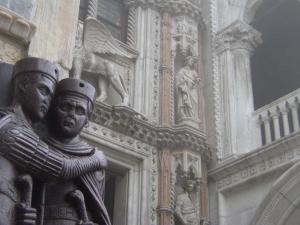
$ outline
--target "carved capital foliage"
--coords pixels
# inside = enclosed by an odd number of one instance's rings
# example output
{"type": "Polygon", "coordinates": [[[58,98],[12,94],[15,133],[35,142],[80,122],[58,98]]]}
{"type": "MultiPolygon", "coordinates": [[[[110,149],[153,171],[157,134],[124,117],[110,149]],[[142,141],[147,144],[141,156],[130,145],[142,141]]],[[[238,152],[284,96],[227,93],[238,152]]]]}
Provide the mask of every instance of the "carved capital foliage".
{"type": "Polygon", "coordinates": [[[174,149],[181,148],[188,148],[195,152],[200,153],[203,158],[208,161],[211,157],[211,153],[203,133],[195,129],[186,127],[177,127],[173,128],[165,127],[159,127],[149,123],[144,116],[138,113],[129,107],[121,106],[111,106],[101,103],[96,103],[95,109],[91,121],[119,132],[161,149],[162,148],[170,148],[174,149]]]}
{"type": "Polygon", "coordinates": [[[235,21],[230,25],[218,33],[217,32],[216,39],[216,47],[218,52],[220,53],[226,50],[243,49],[250,51],[250,52],[254,50],[258,45],[262,43],[261,33],[259,32],[249,25],[241,21],[235,21]]]}
{"type": "Polygon", "coordinates": [[[0,27],[0,34],[3,33],[12,37],[26,44],[28,44],[31,40],[36,31],[36,26],[27,20],[17,14],[6,8],[0,6],[0,22],[1,20],[0,27]]]}
{"type": "Polygon", "coordinates": [[[160,11],[167,11],[174,15],[187,15],[193,18],[197,21],[199,21],[200,25],[204,26],[204,21],[202,13],[200,6],[200,1],[198,0],[127,0],[125,1],[128,7],[129,6],[133,6],[131,5],[140,6],[145,8],[149,7],[154,8],[160,11]]]}

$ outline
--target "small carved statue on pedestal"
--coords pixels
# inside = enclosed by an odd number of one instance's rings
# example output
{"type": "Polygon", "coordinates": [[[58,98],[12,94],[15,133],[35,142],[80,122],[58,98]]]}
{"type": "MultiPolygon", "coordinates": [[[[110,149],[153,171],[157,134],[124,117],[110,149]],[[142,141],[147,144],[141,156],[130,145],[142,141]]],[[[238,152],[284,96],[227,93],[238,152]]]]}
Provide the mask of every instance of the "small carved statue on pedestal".
{"type": "Polygon", "coordinates": [[[200,225],[199,208],[199,184],[197,179],[184,173],[181,171],[177,171],[177,180],[176,184],[177,186],[175,202],[175,225],[200,225]]]}
{"type": "Polygon", "coordinates": [[[31,205],[31,201],[33,186],[31,175],[43,180],[56,178],[67,179],[79,176],[86,173],[101,169],[103,166],[103,155],[98,152],[78,158],[65,158],[62,153],[49,149],[46,143],[42,141],[38,135],[33,131],[32,124],[39,121],[44,118],[48,110],[50,103],[58,78],[58,70],[55,65],[46,60],[37,58],[25,58],[16,63],[13,70],[13,100],[11,108],[4,108],[0,109],[0,225],[35,225],[37,216],[36,211],[31,205]]]}
{"type": "MultiPolygon", "coordinates": [[[[80,139],[79,135],[84,126],[86,126],[94,106],[95,90],[93,86],[82,80],[67,78],[58,83],[53,102],[49,114],[49,124],[50,132],[48,138],[45,140],[49,147],[63,154],[65,158],[75,159],[80,157],[93,155],[95,151],[102,155],[102,165],[103,169],[108,163],[103,153],[99,150],[80,139]]],[[[62,181],[48,182],[43,185],[43,190],[44,194],[41,202],[45,207],[43,210],[44,225],[92,225],[96,223],[100,225],[111,225],[110,220],[103,201],[104,181],[104,170],[98,170],[98,171],[87,173],[77,178],[62,181]],[[85,201],[86,197],[89,201],[85,201]]]]}
{"type": "Polygon", "coordinates": [[[200,80],[200,79],[197,73],[194,69],[194,60],[193,56],[187,56],[185,60],[185,66],[181,68],[178,72],[176,77],[177,99],[177,120],[180,122],[184,120],[185,119],[197,119],[197,108],[198,102],[197,89],[196,89],[200,80]]]}

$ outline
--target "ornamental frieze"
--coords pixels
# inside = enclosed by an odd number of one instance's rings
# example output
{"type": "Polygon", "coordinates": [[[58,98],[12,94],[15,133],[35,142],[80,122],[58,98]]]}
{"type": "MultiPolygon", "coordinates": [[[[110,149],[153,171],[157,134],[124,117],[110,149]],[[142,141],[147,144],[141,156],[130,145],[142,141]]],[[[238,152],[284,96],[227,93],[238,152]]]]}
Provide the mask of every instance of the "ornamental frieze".
{"type": "Polygon", "coordinates": [[[136,139],[153,146],[160,148],[166,147],[177,148],[188,148],[196,152],[200,153],[205,160],[210,160],[211,156],[210,150],[206,141],[205,135],[196,129],[183,126],[173,127],[159,127],[149,123],[145,117],[135,111],[131,108],[124,106],[111,106],[98,102],[95,106],[94,112],[92,116],[91,121],[98,124],[136,139]]]}
{"type": "Polygon", "coordinates": [[[200,0],[126,0],[125,2],[128,7],[135,6],[140,6],[146,8],[148,7],[155,8],[160,11],[167,11],[175,15],[187,15],[196,20],[200,22],[200,25],[205,25],[205,22],[203,18],[202,11],[200,7],[200,0]]]}

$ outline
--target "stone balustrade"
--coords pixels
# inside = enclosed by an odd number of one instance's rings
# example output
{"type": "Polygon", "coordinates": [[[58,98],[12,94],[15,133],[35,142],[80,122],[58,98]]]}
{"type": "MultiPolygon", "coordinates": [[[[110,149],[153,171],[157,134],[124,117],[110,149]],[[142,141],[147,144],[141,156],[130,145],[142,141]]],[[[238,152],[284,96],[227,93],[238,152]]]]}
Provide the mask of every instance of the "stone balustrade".
{"type": "Polygon", "coordinates": [[[300,88],[296,90],[255,111],[255,117],[260,127],[261,133],[261,137],[262,145],[266,145],[280,139],[288,136],[294,133],[299,132],[300,128],[299,126],[300,112],[299,106],[300,92],[300,88]]]}

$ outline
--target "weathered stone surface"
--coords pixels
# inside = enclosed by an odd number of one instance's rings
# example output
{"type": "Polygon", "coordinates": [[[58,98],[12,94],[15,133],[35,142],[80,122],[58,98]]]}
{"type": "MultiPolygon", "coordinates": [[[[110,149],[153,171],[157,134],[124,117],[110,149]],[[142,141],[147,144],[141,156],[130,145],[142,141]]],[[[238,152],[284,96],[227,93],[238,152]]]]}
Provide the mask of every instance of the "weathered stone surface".
{"type": "Polygon", "coordinates": [[[36,0],[10,0],[9,3],[9,8],[18,14],[26,18],[27,19],[31,19],[34,14],[36,5],[36,0]]]}

